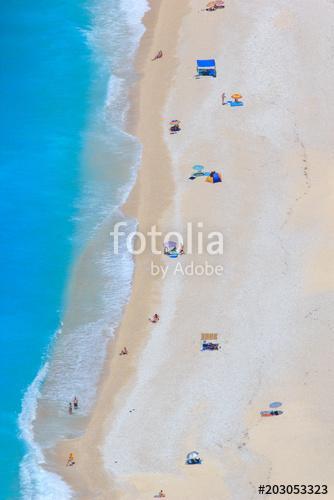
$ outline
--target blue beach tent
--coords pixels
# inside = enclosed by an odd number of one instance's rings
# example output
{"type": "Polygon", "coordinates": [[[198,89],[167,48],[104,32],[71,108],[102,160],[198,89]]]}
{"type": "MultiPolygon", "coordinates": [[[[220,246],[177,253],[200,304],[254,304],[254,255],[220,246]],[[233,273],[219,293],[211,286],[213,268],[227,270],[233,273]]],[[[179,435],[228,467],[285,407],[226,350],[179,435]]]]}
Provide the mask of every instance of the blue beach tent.
{"type": "Polygon", "coordinates": [[[215,60],[213,59],[209,59],[207,60],[197,60],[197,72],[198,76],[211,76],[216,77],[216,67],[215,60]]]}

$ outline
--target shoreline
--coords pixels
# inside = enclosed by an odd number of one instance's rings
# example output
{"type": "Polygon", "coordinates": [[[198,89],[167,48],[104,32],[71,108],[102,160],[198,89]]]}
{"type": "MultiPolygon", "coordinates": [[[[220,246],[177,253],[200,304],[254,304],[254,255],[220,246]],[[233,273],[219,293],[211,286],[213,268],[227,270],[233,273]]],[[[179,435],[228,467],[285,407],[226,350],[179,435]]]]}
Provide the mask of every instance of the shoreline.
{"type": "MultiPolygon", "coordinates": [[[[135,360],[147,341],[148,330],[147,317],[152,313],[148,307],[140,330],[141,338],[133,338],[133,319],[127,319],[129,309],[136,296],[140,294],[141,283],[145,282],[146,294],[156,297],[158,293],[152,279],[150,284],[145,277],[146,273],[138,269],[138,259],[135,257],[135,267],[130,298],[123,312],[121,322],[114,337],[109,341],[108,350],[98,388],[95,408],[88,417],[85,431],[83,437],[60,441],[57,446],[46,453],[47,461],[46,469],[56,473],[78,494],[85,496],[89,490],[96,498],[96,487],[101,484],[101,492],[108,485],[115,495],[113,486],[106,474],[102,472],[104,468],[100,455],[95,443],[102,442],[104,433],[100,427],[113,407],[119,393],[134,377],[136,370],[135,360]],[[84,450],[94,443],[96,448],[93,455],[99,474],[83,481],[83,477],[76,478],[64,466],[69,447],[76,456],[84,455],[84,450]],[[131,353],[120,361],[127,362],[120,365],[119,353],[124,345],[131,346],[131,353]],[[106,399],[106,392],[113,394],[108,403],[109,408],[107,413],[100,402],[106,399]],[[152,289],[147,293],[148,284],[152,289]]],[[[163,139],[163,124],[160,117],[164,105],[158,106],[159,102],[165,103],[169,87],[166,79],[165,85],[160,86],[154,99],[155,105],[151,107],[153,118],[143,109],[153,96],[147,95],[144,101],[141,97],[148,85],[146,81],[152,65],[160,65],[156,68],[152,67],[156,77],[156,72],[166,59],[152,62],[151,58],[158,49],[154,47],[162,0],[154,3],[150,0],[150,9],[144,17],[145,32],[141,40],[136,57],[136,71],[139,79],[130,90],[131,105],[128,115],[126,130],[140,140],[143,148],[141,162],[135,183],[125,203],[119,208],[126,216],[136,218],[142,231],[157,221],[154,217],[149,224],[150,213],[154,204],[157,210],[167,207],[171,201],[173,189],[173,182],[167,168],[159,176],[159,198],[152,203],[152,193],[156,187],[146,180],[152,175],[152,158],[145,158],[145,142],[147,147],[153,137],[147,138],[147,130],[154,121],[158,128],[154,127],[154,138],[156,159],[161,161],[161,152],[166,165],[170,162],[166,144],[163,139]],[[163,180],[164,190],[160,188],[163,180]]],[[[169,40],[169,48],[172,52],[176,45],[169,40]]],[[[178,31],[178,24],[174,24],[174,36],[178,31]]],[[[171,58],[169,54],[169,59],[167,66],[171,69],[171,58]]],[[[177,6],[176,10],[188,9],[177,6]]],[[[136,318],[134,327],[138,329],[136,318]]]]}

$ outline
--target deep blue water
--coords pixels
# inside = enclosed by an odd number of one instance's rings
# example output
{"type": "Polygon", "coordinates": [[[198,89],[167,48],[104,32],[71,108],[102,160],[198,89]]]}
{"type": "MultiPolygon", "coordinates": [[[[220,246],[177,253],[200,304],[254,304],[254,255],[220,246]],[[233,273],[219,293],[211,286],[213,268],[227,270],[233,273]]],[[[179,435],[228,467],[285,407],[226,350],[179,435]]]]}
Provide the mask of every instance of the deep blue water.
{"type": "Polygon", "coordinates": [[[19,499],[19,463],[24,452],[23,444],[18,438],[17,417],[20,411],[23,393],[38,371],[50,341],[60,322],[63,294],[73,255],[73,237],[78,203],[81,187],[80,158],[82,146],[82,134],[87,120],[89,93],[93,72],[91,54],[80,29],[88,26],[90,18],[83,2],[40,0],[30,2],[13,0],[2,3],[0,22],[0,60],[1,66],[0,87],[1,103],[0,164],[1,264],[0,297],[1,319],[0,364],[1,396],[0,420],[0,499],[19,499]]]}

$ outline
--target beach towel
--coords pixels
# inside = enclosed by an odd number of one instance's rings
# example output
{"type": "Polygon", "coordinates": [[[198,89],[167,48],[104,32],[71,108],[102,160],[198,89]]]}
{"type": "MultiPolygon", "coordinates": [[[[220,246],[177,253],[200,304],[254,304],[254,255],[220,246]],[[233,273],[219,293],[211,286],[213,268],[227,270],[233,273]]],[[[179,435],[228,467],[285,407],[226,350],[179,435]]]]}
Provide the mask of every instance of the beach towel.
{"type": "Polygon", "coordinates": [[[244,103],[241,101],[227,101],[227,105],[228,104],[232,107],[244,106],[244,103]]]}

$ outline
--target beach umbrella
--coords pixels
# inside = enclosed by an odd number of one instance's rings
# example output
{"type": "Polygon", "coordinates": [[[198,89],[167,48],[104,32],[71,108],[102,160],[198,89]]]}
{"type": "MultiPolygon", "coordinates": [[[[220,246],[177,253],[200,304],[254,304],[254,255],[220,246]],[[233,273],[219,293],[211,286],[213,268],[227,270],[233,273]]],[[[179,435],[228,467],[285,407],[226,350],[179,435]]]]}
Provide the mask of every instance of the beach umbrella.
{"type": "Polygon", "coordinates": [[[274,402],[270,403],[269,407],[272,408],[276,408],[281,406],[283,404],[280,402],[274,402]]]}
{"type": "Polygon", "coordinates": [[[187,460],[194,460],[199,459],[199,453],[196,451],[192,451],[187,454],[187,460]]]}
{"type": "Polygon", "coordinates": [[[242,95],[239,93],[235,93],[230,97],[236,101],[237,101],[242,98],[242,95]]]}
{"type": "Polygon", "coordinates": [[[168,248],[172,249],[177,247],[177,243],[173,241],[168,241],[165,243],[165,247],[168,248]]]}
{"type": "Polygon", "coordinates": [[[216,0],[214,3],[216,8],[222,8],[226,5],[224,5],[224,1],[222,0],[216,0]]]}
{"type": "Polygon", "coordinates": [[[216,6],[216,2],[214,1],[210,1],[207,5],[207,9],[214,9],[216,6]]]}
{"type": "Polygon", "coordinates": [[[192,169],[198,172],[200,172],[204,170],[204,166],[200,165],[195,165],[191,168],[194,168],[192,169]]]}
{"type": "Polygon", "coordinates": [[[176,125],[180,124],[180,121],[178,120],[172,120],[170,123],[170,125],[176,125]]]}

